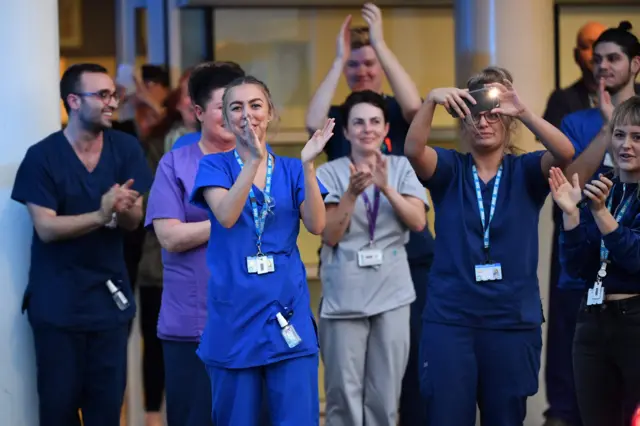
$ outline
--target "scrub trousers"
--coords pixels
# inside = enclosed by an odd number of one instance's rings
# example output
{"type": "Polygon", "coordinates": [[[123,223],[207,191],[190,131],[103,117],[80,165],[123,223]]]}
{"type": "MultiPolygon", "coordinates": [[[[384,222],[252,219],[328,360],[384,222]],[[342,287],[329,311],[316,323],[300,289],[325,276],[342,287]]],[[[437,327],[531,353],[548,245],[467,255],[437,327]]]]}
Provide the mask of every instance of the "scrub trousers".
{"type": "Polygon", "coordinates": [[[319,328],[320,346],[324,364],[325,396],[325,426],[395,426],[397,422],[397,414],[403,378],[408,363],[410,340],[410,305],[406,305],[368,318],[340,319],[331,319],[321,318],[319,328]]]}
{"type": "Polygon", "coordinates": [[[411,305],[410,312],[410,348],[407,367],[403,378],[399,409],[399,426],[424,426],[426,422],[426,412],[424,402],[420,391],[419,370],[419,350],[422,322],[422,314],[426,302],[429,273],[433,257],[429,256],[425,262],[410,263],[410,269],[416,295],[416,299],[411,305]]]}
{"type": "Polygon", "coordinates": [[[602,306],[585,307],[583,302],[579,316],[573,346],[573,357],[577,396],[584,426],[629,426],[635,409],[640,403],[640,296],[627,299],[607,302],[602,306]]]}
{"type": "Polygon", "coordinates": [[[128,324],[117,328],[101,331],[89,331],[81,332],[51,327],[33,327],[37,371],[37,386],[39,397],[39,410],[40,426],[81,426],[78,409],[82,411],[82,421],[84,426],[116,426],[120,424],[120,417],[126,383],[128,324]]]}
{"type": "Polygon", "coordinates": [[[455,326],[424,321],[423,325],[420,360],[421,366],[421,386],[427,406],[427,426],[474,426],[476,419],[476,404],[480,408],[481,426],[515,426],[522,425],[526,416],[526,399],[537,392],[542,343],[541,328],[518,330],[497,330],[455,326]]]}
{"type": "MultiPolygon", "coordinates": [[[[547,418],[559,419],[573,426],[582,426],[576,395],[576,391],[574,383],[572,348],[578,313],[584,292],[583,290],[560,289],[558,285],[561,268],[559,260],[558,242],[559,232],[557,228],[554,233],[553,250],[551,262],[549,297],[548,328],[546,346],[546,361],[545,374],[546,390],[549,407],[545,414],[547,418]]],[[[554,204],[554,214],[558,208],[554,204]]],[[[559,217],[563,213],[559,212],[559,217]]]]}
{"type": "Polygon", "coordinates": [[[271,426],[319,426],[318,365],[318,353],[290,359],[258,367],[238,369],[228,369],[206,365],[211,384],[212,406],[212,418],[214,426],[258,426],[264,424],[264,416],[263,399],[267,399],[271,426]]]}

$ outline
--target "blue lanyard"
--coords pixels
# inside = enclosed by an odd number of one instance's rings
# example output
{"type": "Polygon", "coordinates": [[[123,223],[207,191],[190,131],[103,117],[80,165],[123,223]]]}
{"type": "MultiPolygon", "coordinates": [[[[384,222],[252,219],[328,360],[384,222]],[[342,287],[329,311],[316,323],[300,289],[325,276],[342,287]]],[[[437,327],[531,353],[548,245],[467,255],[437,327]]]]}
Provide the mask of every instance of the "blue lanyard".
{"type": "Polygon", "coordinates": [[[501,164],[496,175],[492,195],[489,216],[487,221],[486,219],[484,205],[477,168],[473,164],[472,170],[478,205],[481,220],[483,228],[483,246],[487,259],[485,260],[489,261],[490,235],[490,224],[494,215],[496,206],[499,188],[502,175],[503,167],[501,164]]]}
{"type": "MultiPolygon", "coordinates": [[[[624,200],[626,192],[626,184],[623,184],[623,191],[622,198],[620,204],[616,210],[613,214],[616,222],[620,223],[625,214],[633,199],[633,195],[629,196],[625,202],[624,200]]],[[[603,238],[601,240],[600,254],[601,262],[604,262],[608,259],[609,251],[605,246],[603,238]]],[[[607,203],[607,208],[611,213],[613,198],[613,190],[607,203]]]]}
{"type": "MultiPolygon", "coordinates": [[[[270,194],[271,190],[271,185],[273,170],[273,160],[271,154],[266,154],[268,155],[265,187],[263,191],[264,201],[262,211],[259,213],[255,195],[253,188],[253,184],[250,190],[249,195],[254,221],[257,239],[256,243],[258,250],[258,254],[262,256],[261,245],[261,239],[263,234],[267,216],[270,210],[270,204],[271,198],[270,194]]],[[[236,150],[234,150],[234,154],[237,161],[241,168],[243,168],[243,162],[236,150]]]]}

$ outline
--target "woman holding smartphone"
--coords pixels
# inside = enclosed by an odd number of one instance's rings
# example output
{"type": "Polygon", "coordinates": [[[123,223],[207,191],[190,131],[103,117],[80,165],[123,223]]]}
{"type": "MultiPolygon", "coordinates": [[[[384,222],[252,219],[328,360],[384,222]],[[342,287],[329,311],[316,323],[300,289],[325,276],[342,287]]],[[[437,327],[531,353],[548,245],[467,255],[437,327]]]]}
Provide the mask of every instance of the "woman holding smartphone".
{"type": "Polygon", "coordinates": [[[572,144],[558,129],[530,111],[512,86],[513,79],[508,71],[491,66],[470,79],[466,89],[449,88],[435,89],[430,93],[411,125],[406,141],[405,152],[419,177],[430,191],[436,214],[436,245],[434,262],[431,270],[429,293],[424,311],[420,361],[422,390],[426,399],[429,424],[440,426],[475,426],[476,404],[480,407],[482,425],[511,426],[522,424],[526,414],[526,399],[537,392],[542,342],[541,336],[542,310],[537,277],[538,255],[538,218],[549,191],[547,179],[550,167],[567,165],[575,154],[572,144]],[[427,145],[436,104],[441,105],[464,119],[463,136],[471,151],[467,154],[427,145]],[[509,136],[519,120],[544,143],[548,149],[516,156],[509,136]],[[489,110],[474,109],[478,103],[469,92],[480,89],[496,90],[500,107],[489,110]]]}
{"type": "Polygon", "coordinates": [[[563,212],[563,228],[560,241],[562,250],[561,261],[569,274],[587,282],[589,286],[579,312],[573,347],[573,358],[577,397],[584,426],[625,426],[630,424],[636,407],[640,402],[640,291],[640,199],[638,189],[640,178],[640,97],[634,96],[616,108],[610,123],[611,133],[611,152],[618,175],[611,179],[601,175],[581,190],[578,175],[574,173],[570,183],[560,169],[553,169],[549,180],[554,200],[563,212]],[[587,206],[581,209],[576,206],[584,195],[588,200],[587,206]]]}

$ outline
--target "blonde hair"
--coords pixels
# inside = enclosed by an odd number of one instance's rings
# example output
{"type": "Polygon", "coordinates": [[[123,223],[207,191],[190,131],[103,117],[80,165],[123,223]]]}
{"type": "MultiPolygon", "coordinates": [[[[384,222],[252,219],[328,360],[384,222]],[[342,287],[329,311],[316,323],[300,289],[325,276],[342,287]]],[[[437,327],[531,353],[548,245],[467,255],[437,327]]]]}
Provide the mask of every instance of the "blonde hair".
{"type": "MultiPolygon", "coordinates": [[[[627,126],[640,126],[640,96],[635,95],[623,102],[614,109],[612,117],[609,123],[610,137],[613,138],[613,133],[616,127],[627,126]]],[[[619,168],[616,162],[611,147],[610,143],[608,150],[614,165],[614,172],[616,176],[619,176],[619,168]]],[[[639,186],[638,191],[640,197],[640,188],[639,186]]]]}
{"type": "Polygon", "coordinates": [[[350,35],[350,47],[353,51],[361,48],[365,46],[370,46],[370,37],[369,28],[364,26],[359,27],[354,27],[349,29],[350,35]]]}
{"type": "MultiPolygon", "coordinates": [[[[482,70],[478,73],[469,78],[466,85],[470,92],[484,88],[486,84],[495,83],[499,83],[510,89],[514,80],[512,74],[505,68],[494,66],[490,66],[482,70]]],[[[506,152],[516,155],[522,154],[524,151],[514,146],[511,140],[517,129],[517,120],[512,117],[500,115],[500,120],[505,130],[505,137],[504,144],[506,152]]],[[[469,117],[464,120],[467,126],[475,128],[473,121],[469,117]]],[[[463,127],[463,128],[468,137],[468,130],[463,127]]]]}
{"type": "Polygon", "coordinates": [[[229,100],[231,89],[240,86],[248,84],[258,86],[263,93],[266,99],[271,117],[271,122],[277,122],[279,118],[274,104],[272,98],[270,91],[264,82],[252,76],[243,76],[237,78],[228,84],[225,88],[222,100],[222,109],[224,124],[226,128],[230,130],[231,128],[228,114],[229,100]]]}

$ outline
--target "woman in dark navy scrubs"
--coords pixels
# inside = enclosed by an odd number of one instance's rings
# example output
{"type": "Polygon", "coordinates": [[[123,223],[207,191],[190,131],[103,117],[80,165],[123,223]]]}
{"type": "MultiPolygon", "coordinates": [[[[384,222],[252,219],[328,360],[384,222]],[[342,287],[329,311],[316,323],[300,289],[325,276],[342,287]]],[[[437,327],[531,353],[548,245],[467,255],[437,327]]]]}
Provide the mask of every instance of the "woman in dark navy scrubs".
{"type": "Polygon", "coordinates": [[[561,261],[567,272],[589,286],[580,309],[573,345],[573,359],[577,398],[584,426],[629,426],[635,409],[640,402],[640,201],[638,189],[640,178],[640,97],[634,96],[617,107],[611,120],[611,153],[618,175],[611,180],[601,175],[581,190],[579,176],[575,173],[570,184],[560,169],[552,169],[550,180],[554,201],[563,210],[563,229],[561,235],[561,261]],[[576,206],[584,194],[589,200],[588,205],[581,209],[576,206]]]}
{"type": "Polygon", "coordinates": [[[476,417],[476,403],[480,407],[482,424],[486,426],[513,426],[522,424],[526,413],[526,399],[537,392],[540,361],[542,310],[537,278],[539,213],[549,192],[547,177],[549,169],[555,165],[563,166],[572,160],[574,150],[569,140],[552,125],[531,112],[522,102],[513,88],[511,75],[505,69],[490,67],[468,81],[468,90],[453,88],[434,89],[429,95],[411,125],[404,150],[418,174],[431,193],[436,215],[436,248],[424,313],[420,360],[421,387],[427,402],[429,424],[433,426],[474,426],[476,417]],[[426,146],[436,105],[442,105],[464,119],[463,135],[470,149],[469,155],[441,148],[426,146]],[[510,143],[510,133],[520,120],[535,134],[548,150],[516,155],[510,143]],[[469,91],[486,88],[495,90],[501,106],[491,110],[472,113],[464,101],[475,102],[469,91]]]}

